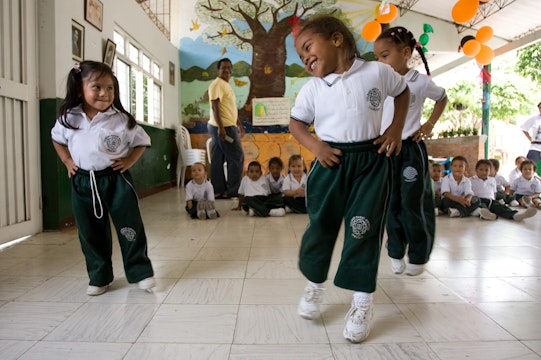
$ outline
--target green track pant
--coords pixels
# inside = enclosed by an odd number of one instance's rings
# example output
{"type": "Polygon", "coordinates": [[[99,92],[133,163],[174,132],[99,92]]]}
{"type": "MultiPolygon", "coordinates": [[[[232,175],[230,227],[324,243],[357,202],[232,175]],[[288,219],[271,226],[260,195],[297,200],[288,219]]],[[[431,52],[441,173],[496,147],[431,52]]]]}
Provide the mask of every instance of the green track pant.
{"type": "Polygon", "coordinates": [[[94,172],[94,178],[88,171],[80,170],[72,177],[72,205],[78,229],[81,246],[86,260],[87,270],[90,280],[89,284],[95,286],[104,286],[113,281],[112,252],[112,238],[109,214],[116,229],[124,264],[125,275],[129,283],[135,283],[154,275],[152,266],[147,254],[147,241],[138,204],[137,196],[129,172],[120,173],[109,169],[94,172]],[[91,189],[94,185],[94,195],[91,189]]]}
{"type": "Polygon", "coordinates": [[[377,147],[370,141],[348,144],[328,143],[332,147],[340,149],[344,152],[340,163],[330,168],[325,168],[317,161],[310,172],[307,182],[307,206],[309,222],[302,239],[299,258],[299,266],[302,273],[312,282],[322,283],[326,280],[336,240],[343,220],[345,227],[344,242],[341,258],[334,282],[338,287],[371,293],[376,290],[376,280],[387,208],[390,195],[390,159],[383,154],[377,154],[377,147]]]}

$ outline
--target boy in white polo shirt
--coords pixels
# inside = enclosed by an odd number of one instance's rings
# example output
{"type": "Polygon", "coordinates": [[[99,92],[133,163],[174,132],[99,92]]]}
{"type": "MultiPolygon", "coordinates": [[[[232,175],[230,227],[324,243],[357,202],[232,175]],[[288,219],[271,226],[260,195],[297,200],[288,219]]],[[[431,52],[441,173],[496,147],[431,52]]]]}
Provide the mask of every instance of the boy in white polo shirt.
{"type": "Polygon", "coordinates": [[[451,163],[451,173],[443,178],[441,191],[442,195],[442,205],[441,210],[449,215],[449,217],[456,217],[479,216],[480,212],[479,208],[480,202],[478,198],[473,193],[470,180],[464,175],[468,163],[466,158],[462,156],[455,156],[451,163]]]}

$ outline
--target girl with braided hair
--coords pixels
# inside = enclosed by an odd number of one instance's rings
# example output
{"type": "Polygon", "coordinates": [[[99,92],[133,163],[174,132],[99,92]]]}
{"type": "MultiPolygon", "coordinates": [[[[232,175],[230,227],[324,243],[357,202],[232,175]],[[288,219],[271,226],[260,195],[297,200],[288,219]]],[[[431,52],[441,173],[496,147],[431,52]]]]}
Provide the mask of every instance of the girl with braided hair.
{"type": "MultiPolygon", "coordinates": [[[[394,273],[399,274],[405,271],[407,275],[415,276],[423,272],[425,264],[428,260],[433,246],[435,230],[435,208],[431,185],[427,151],[423,139],[430,135],[436,122],[444,111],[447,101],[445,89],[436,85],[431,79],[427,61],[421,46],[410,31],[403,27],[392,27],[383,32],[374,42],[374,53],[378,61],[388,64],[397,72],[404,76],[410,89],[410,102],[407,116],[402,135],[402,152],[397,156],[392,158],[393,186],[386,227],[388,236],[387,245],[388,254],[391,258],[391,265],[394,273]],[[408,66],[408,62],[413,55],[414,49],[418,51],[425,66],[427,76],[408,66]],[[426,97],[436,102],[433,111],[428,120],[421,126],[421,115],[426,97]],[[409,261],[407,267],[404,259],[407,249],[409,261]]],[[[382,134],[391,122],[394,109],[393,98],[387,98],[384,104],[382,134]]]]}

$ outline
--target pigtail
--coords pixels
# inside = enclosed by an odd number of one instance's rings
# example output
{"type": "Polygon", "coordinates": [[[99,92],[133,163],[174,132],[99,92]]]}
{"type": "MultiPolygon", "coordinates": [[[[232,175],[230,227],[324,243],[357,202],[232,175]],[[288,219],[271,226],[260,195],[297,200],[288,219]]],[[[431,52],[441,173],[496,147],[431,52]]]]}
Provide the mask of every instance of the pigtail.
{"type": "Polygon", "coordinates": [[[431,76],[430,71],[426,57],[422,47],[420,43],[418,42],[416,42],[416,44],[415,48],[419,54],[423,62],[426,72],[427,76],[431,76]]]}

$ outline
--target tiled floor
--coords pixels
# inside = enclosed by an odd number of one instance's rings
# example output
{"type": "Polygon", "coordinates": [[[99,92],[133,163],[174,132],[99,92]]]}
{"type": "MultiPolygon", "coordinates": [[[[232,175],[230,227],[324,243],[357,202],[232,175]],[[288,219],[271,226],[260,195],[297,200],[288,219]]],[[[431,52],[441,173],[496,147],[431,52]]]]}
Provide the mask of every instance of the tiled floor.
{"type": "MultiPolygon", "coordinates": [[[[382,253],[372,334],[363,344],[352,345],[342,338],[343,318],[349,307],[351,292],[336,288],[328,281],[321,319],[312,322],[296,316],[296,305],[306,283],[296,266],[299,242],[307,221],[307,216],[290,214],[282,218],[251,218],[229,210],[233,200],[221,200],[216,204],[222,216],[217,220],[190,220],[183,210],[181,190],[171,189],[141,200],[141,206],[149,240],[149,251],[159,284],[153,293],[147,293],[127,284],[123,273],[117,243],[114,258],[116,278],[109,292],[97,297],[86,296],[87,276],[75,230],[41,233],[24,242],[0,252],[0,359],[370,359],[541,359],[541,214],[520,223],[504,220],[489,222],[473,218],[461,219],[438,218],[436,246],[426,272],[417,278],[391,274],[388,257],[382,253]]],[[[335,260],[330,275],[331,280],[336,266],[335,260]]]]}

